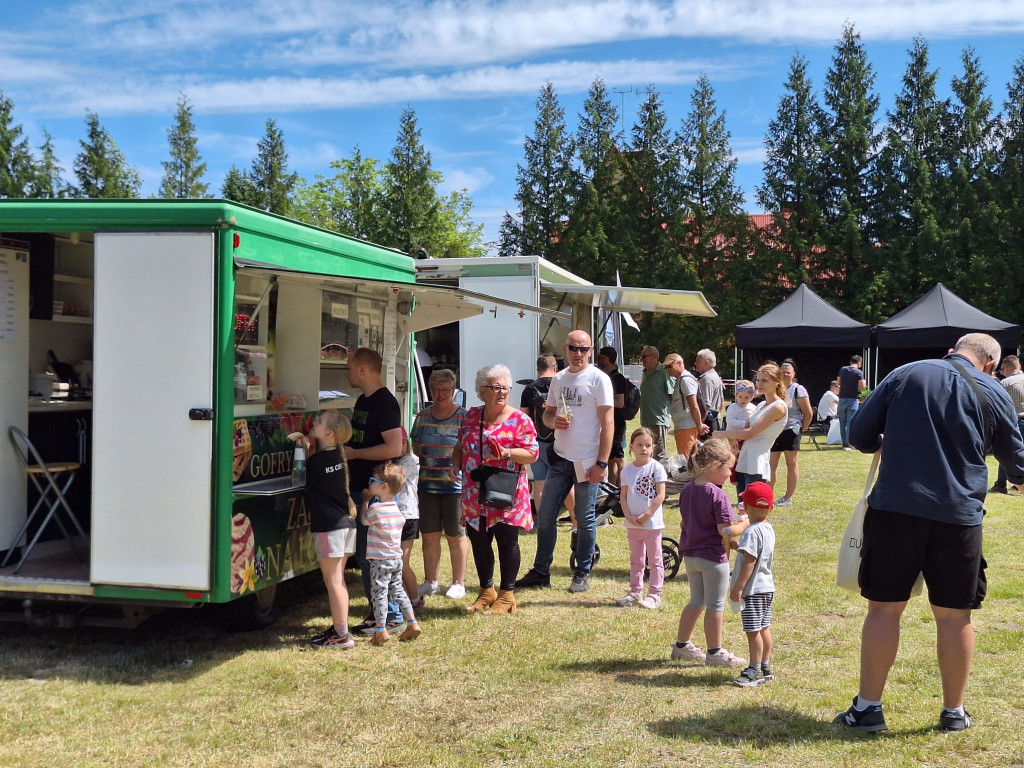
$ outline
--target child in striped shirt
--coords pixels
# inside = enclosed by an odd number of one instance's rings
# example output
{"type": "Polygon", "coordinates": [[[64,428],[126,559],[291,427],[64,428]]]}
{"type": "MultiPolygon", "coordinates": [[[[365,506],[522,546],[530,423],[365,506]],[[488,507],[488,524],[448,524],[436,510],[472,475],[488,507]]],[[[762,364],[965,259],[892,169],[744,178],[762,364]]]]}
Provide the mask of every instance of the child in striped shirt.
{"type": "Polygon", "coordinates": [[[397,602],[406,621],[406,628],[399,637],[400,641],[413,640],[421,634],[421,629],[415,618],[412,604],[402,584],[403,565],[401,538],[406,519],[393,498],[405,487],[405,474],[402,468],[389,461],[376,466],[369,481],[369,488],[364,493],[362,521],[368,527],[366,554],[370,567],[371,600],[377,620],[375,632],[370,644],[382,645],[391,638],[384,625],[389,597],[397,602]]]}

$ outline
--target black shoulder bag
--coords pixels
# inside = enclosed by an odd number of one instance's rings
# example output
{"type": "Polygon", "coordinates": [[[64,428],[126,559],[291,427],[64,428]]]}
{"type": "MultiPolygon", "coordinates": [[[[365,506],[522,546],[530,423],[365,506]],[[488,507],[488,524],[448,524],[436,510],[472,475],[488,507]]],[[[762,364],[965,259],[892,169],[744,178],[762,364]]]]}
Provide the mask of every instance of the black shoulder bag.
{"type": "Polygon", "coordinates": [[[500,509],[509,509],[515,505],[520,471],[514,471],[499,467],[485,465],[483,437],[483,412],[481,408],[480,419],[479,448],[481,464],[470,473],[470,477],[479,484],[479,501],[483,505],[500,509]]]}

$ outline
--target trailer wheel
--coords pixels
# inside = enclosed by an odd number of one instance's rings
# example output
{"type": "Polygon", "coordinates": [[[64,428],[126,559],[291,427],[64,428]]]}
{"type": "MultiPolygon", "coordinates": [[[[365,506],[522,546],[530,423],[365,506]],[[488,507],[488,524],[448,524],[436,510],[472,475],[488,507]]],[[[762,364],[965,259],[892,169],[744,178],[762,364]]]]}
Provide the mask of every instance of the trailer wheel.
{"type": "Polygon", "coordinates": [[[235,632],[256,630],[271,626],[276,620],[280,612],[280,606],[276,601],[278,585],[274,584],[258,591],[251,595],[237,599],[226,606],[225,624],[227,629],[235,632]]]}

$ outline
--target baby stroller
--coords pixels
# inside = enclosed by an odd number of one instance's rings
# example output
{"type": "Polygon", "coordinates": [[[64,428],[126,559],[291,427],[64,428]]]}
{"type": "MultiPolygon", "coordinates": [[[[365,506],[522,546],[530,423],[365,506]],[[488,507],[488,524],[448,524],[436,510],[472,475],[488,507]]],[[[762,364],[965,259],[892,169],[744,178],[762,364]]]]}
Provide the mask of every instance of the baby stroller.
{"type": "MultiPolygon", "coordinates": [[[[601,483],[595,506],[596,523],[599,528],[613,523],[615,517],[624,518],[620,501],[620,488],[606,481],[601,483]]],[[[662,536],[662,550],[665,575],[666,580],[673,579],[677,574],[681,563],[678,540],[667,536],[662,536]]],[[[576,554],[576,532],[572,531],[570,542],[571,553],[569,563],[571,569],[575,570],[577,561],[576,554]]],[[[600,556],[600,546],[595,542],[595,549],[592,561],[592,567],[598,563],[600,556]]]]}

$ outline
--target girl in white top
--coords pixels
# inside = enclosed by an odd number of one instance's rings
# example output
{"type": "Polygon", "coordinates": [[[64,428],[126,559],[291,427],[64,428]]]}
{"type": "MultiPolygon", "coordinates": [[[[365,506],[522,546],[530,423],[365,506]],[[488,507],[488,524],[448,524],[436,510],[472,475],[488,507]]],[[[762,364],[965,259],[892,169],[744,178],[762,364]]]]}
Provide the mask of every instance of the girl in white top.
{"type": "Polygon", "coordinates": [[[641,427],[632,432],[629,448],[635,457],[633,463],[624,466],[620,473],[620,497],[630,550],[630,592],[616,602],[622,606],[638,605],[650,609],[659,609],[664,581],[664,571],[661,538],[665,526],[662,507],[666,491],[667,473],[662,464],[652,459],[656,438],[649,428],[641,427]],[[648,597],[642,597],[645,563],[650,572],[648,597]]]}
{"type": "Polygon", "coordinates": [[[725,431],[717,433],[716,437],[743,441],[736,465],[737,493],[741,494],[749,483],[757,481],[769,482],[771,477],[770,452],[775,440],[786,426],[788,411],[786,403],[786,389],[783,383],[779,366],[773,363],[766,363],[758,369],[756,379],[757,388],[765,397],[765,401],[750,419],[749,426],[743,429],[731,427],[725,431]]]}

